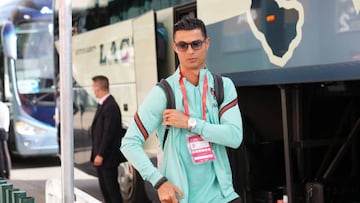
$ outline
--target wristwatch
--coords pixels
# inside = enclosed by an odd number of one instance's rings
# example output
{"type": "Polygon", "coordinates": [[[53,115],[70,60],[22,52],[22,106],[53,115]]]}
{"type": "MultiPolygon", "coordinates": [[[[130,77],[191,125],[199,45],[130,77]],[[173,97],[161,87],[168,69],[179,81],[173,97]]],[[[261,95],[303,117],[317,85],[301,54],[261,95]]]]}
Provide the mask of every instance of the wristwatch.
{"type": "Polygon", "coordinates": [[[196,127],[197,122],[195,118],[190,117],[188,120],[188,130],[190,131],[196,127]]]}

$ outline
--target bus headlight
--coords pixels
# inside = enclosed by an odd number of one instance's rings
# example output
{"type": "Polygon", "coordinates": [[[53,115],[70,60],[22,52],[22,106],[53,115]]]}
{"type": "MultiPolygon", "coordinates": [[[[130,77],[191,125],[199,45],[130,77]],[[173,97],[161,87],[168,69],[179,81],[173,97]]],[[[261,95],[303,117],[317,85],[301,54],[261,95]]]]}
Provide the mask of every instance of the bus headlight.
{"type": "Polygon", "coordinates": [[[37,127],[22,121],[17,121],[16,124],[16,130],[18,134],[27,135],[35,135],[44,134],[48,132],[45,129],[37,127]]]}

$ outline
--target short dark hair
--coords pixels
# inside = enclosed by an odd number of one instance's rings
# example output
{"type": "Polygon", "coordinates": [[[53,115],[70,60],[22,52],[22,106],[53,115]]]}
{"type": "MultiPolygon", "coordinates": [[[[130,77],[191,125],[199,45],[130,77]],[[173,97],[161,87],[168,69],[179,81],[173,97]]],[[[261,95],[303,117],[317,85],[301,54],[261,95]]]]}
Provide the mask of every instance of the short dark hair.
{"type": "Polygon", "coordinates": [[[93,77],[92,80],[100,85],[99,87],[104,90],[109,90],[109,81],[107,77],[103,75],[97,75],[93,77]]]}
{"type": "Polygon", "coordinates": [[[196,29],[200,29],[205,39],[207,38],[207,33],[205,25],[202,20],[201,20],[197,18],[187,16],[183,18],[174,24],[173,36],[175,39],[175,35],[177,31],[183,30],[187,30],[187,31],[196,29]]]}

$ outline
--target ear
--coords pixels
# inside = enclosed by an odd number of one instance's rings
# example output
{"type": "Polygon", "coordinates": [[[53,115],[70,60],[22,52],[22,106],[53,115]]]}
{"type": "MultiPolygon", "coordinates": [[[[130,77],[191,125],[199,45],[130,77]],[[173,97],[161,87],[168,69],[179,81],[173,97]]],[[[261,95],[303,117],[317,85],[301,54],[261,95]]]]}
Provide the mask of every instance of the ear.
{"type": "Polygon", "coordinates": [[[172,42],[172,47],[174,51],[174,52],[178,53],[177,48],[174,42],[172,42]]]}
{"type": "Polygon", "coordinates": [[[209,47],[210,45],[210,43],[211,41],[209,37],[205,40],[205,44],[207,51],[209,47]]]}

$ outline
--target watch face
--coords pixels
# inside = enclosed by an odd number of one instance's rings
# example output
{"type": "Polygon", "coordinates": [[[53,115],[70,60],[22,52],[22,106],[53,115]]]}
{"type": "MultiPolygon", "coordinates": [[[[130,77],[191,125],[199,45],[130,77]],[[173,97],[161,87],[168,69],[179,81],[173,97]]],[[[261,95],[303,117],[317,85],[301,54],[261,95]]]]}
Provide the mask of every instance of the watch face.
{"type": "Polygon", "coordinates": [[[196,119],[192,118],[190,118],[189,121],[189,126],[191,129],[195,127],[196,125],[196,119]]]}

